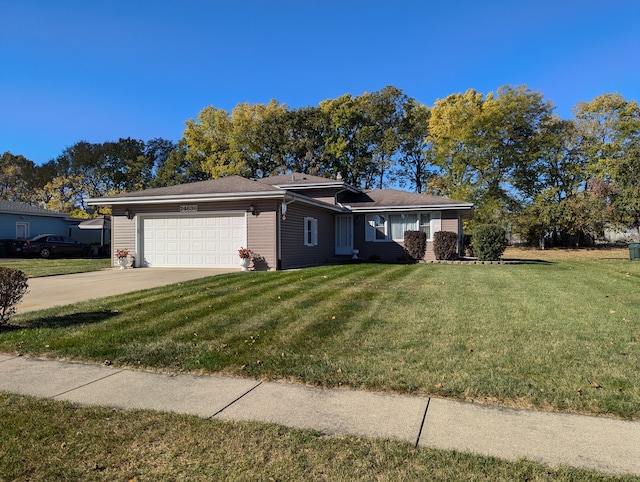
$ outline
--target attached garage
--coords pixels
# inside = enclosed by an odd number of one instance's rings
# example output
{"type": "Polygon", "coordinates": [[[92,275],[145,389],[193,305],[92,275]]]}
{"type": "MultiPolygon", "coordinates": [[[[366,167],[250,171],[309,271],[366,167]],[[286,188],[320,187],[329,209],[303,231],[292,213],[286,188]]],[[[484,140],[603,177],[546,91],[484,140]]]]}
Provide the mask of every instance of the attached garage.
{"type": "Polygon", "coordinates": [[[238,249],[246,245],[246,213],[191,214],[149,215],[140,217],[140,238],[139,245],[142,249],[140,265],[151,267],[219,268],[236,268],[238,264],[238,249]]]}

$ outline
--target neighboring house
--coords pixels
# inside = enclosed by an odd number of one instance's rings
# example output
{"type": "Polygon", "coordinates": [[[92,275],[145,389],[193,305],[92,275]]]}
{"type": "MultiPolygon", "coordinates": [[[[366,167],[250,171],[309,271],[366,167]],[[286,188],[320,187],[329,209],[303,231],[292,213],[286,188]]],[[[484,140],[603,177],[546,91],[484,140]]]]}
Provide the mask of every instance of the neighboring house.
{"type": "Polygon", "coordinates": [[[640,228],[634,227],[627,228],[626,230],[622,228],[608,227],[604,227],[604,238],[607,242],[612,243],[625,243],[636,240],[640,239],[640,228]]]}
{"type": "Polygon", "coordinates": [[[77,227],[84,219],[73,218],[66,214],[37,207],[32,205],[4,200],[0,200],[0,239],[28,239],[41,234],[53,234],[75,238],[79,241],[89,243],[101,240],[99,233],[82,232],[77,227]]]}
{"type": "MultiPolygon", "coordinates": [[[[336,258],[376,259],[387,262],[408,261],[402,245],[405,230],[425,230],[428,239],[426,259],[434,259],[432,241],[434,233],[441,230],[457,232],[462,245],[462,218],[472,216],[473,204],[443,198],[394,190],[361,191],[337,179],[330,179],[297,173],[255,180],[234,176],[87,200],[89,205],[112,206],[112,253],[119,249],[127,249],[135,258],[135,265],[145,267],[237,267],[239,263],[238,248],[245,247],[253,251],[253,268],[261,270],[285,269],[325,264],[336,258]]],[[[117,261],[112,254],[114,267],[117,261]]]]}

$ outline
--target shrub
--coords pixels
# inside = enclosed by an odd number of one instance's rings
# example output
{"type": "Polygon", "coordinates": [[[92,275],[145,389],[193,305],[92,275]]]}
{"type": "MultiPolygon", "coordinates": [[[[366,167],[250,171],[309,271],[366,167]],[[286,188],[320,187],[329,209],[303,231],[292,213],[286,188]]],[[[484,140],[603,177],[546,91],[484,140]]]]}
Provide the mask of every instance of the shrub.
{"type": "Polygon", "coordinates": [[[506,232],[503,228],[497,225],[489,224],[485,224],[476,226],[473,235],[473,249],[479,261],[485,261],[498,260],[505,251],[507,244],[506,232]]]}
{"type": "Polygon", "coordinates": [[[442,231],[434,232],[433,241],[434,254],[437,260],[452,260],[458,258],[458,236],[456,232],[442,231]]]}
{"type": "Polygon", "coordinates": [[[26,274],[19,270],[4,267],[0,267],[0,325],[8,323],[9,318],[17,311],[15,306],[19,302],[27,291],[28,286],[26,274]]]}
{"type": "Polygon", "coordinates": [[[426,233],[422,231],[404,231],[404,247],[410,257],[414,260],[421,260],[424,258],[426,251],[426,233]]]}

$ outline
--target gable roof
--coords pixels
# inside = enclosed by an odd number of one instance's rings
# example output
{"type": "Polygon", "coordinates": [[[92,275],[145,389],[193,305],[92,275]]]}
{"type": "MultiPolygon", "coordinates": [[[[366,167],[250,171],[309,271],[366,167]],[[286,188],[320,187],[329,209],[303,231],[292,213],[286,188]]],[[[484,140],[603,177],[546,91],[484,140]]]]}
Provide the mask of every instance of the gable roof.
{"type": "Polygon", "coordinates": [[[381,190],[368,190],[353,194],[346,195],[341,202],[342,205],[355,212],[367,212],[387,210],[387,211],[437,209],[452,209],[471,210],[474,204],[443,197],[412,193],[393,189],[383,189],[381,190]]]}
{"type": "Polygon", "coordinates": [[[230,176],[209,180],[119,194],[100,198],[92,198],[87,200],[88,205],[121,205],[159,203],[192,202],[221,201],[227,200],[280,199],[284,201],[299,201],[336,211],[343,211],[341,207],[330,204],[299,194],[288,191],[257,180],[249,179],[239,176],[230,176]]]}
{"type": "Polygon", "coordinates": [[[229,176],[220,178],[176,185],[118,194],[102,198],[103,199],[134,198],[151,198],[169,196],[184,196],[188,195],[217,194],[247,193],[276,191],[279,189],[239,176],[229,176]]]}
{"type": "Polygon", "coordinates": [[[239,176],[230,176],[220,178],[171,186],[136,191],[98,198],[92,198],[87,201],[88,204],[104,204],[108,205],[127,204],[138,204],[152,202],[175,202],[177,197],[182,201],[197,201],[267,197],[283,197],[285,191],[239,176]]]}
{"type": "Polygon", "coordinates": [[[69,215],[59,212],[49,210],[35,206],[29,204],[4,200],[0,200],[0,213],[43,216],[50,217],[69,218],[69,215]]]}
{"type": "Polygon", "coordinates": [[[349,188],[354,191],[358,190],[348,185],[340,179],[333,179],[312,175],[295,172],[294,173],[258,179],[258,182],[278,187],[284,189],[306,189],[323,187],[334,188],[349,188]]]}

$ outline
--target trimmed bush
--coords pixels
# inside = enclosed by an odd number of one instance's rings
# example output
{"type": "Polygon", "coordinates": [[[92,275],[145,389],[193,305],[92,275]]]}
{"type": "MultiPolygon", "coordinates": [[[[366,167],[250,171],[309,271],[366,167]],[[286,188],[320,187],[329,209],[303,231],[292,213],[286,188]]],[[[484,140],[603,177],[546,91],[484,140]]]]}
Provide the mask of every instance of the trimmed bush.
{"type": "Polygon", "coordinates": [[[434,232],[433,243],[435,256],[437,260],[452,260],[458,258],[458,236],[456,232],[442,231],[434,232]]]}
{"type": "Polygon", "coordinates": [[[412,259],[416,260],[421,260],[424,258],[426,251],[426,233],[422,231],[404,231],[404,247],[407,252],[412,259]]]}
{"type": "Polygon", "coordinates": [[[4,267],[0,267],[0,325],[7,323],[9,319],[16,311],[16,306],[27,291],[28,286],[26,274],[23,271],[4,267]]]}
{"type": "Polygon", "coordinates": [[[476,256],[480,261],[491,261],[500,259],[507,246],[506,232],[501,226],[490,224],[485,224],[476,226],[473,235],[473,249],[476,256]]]}

